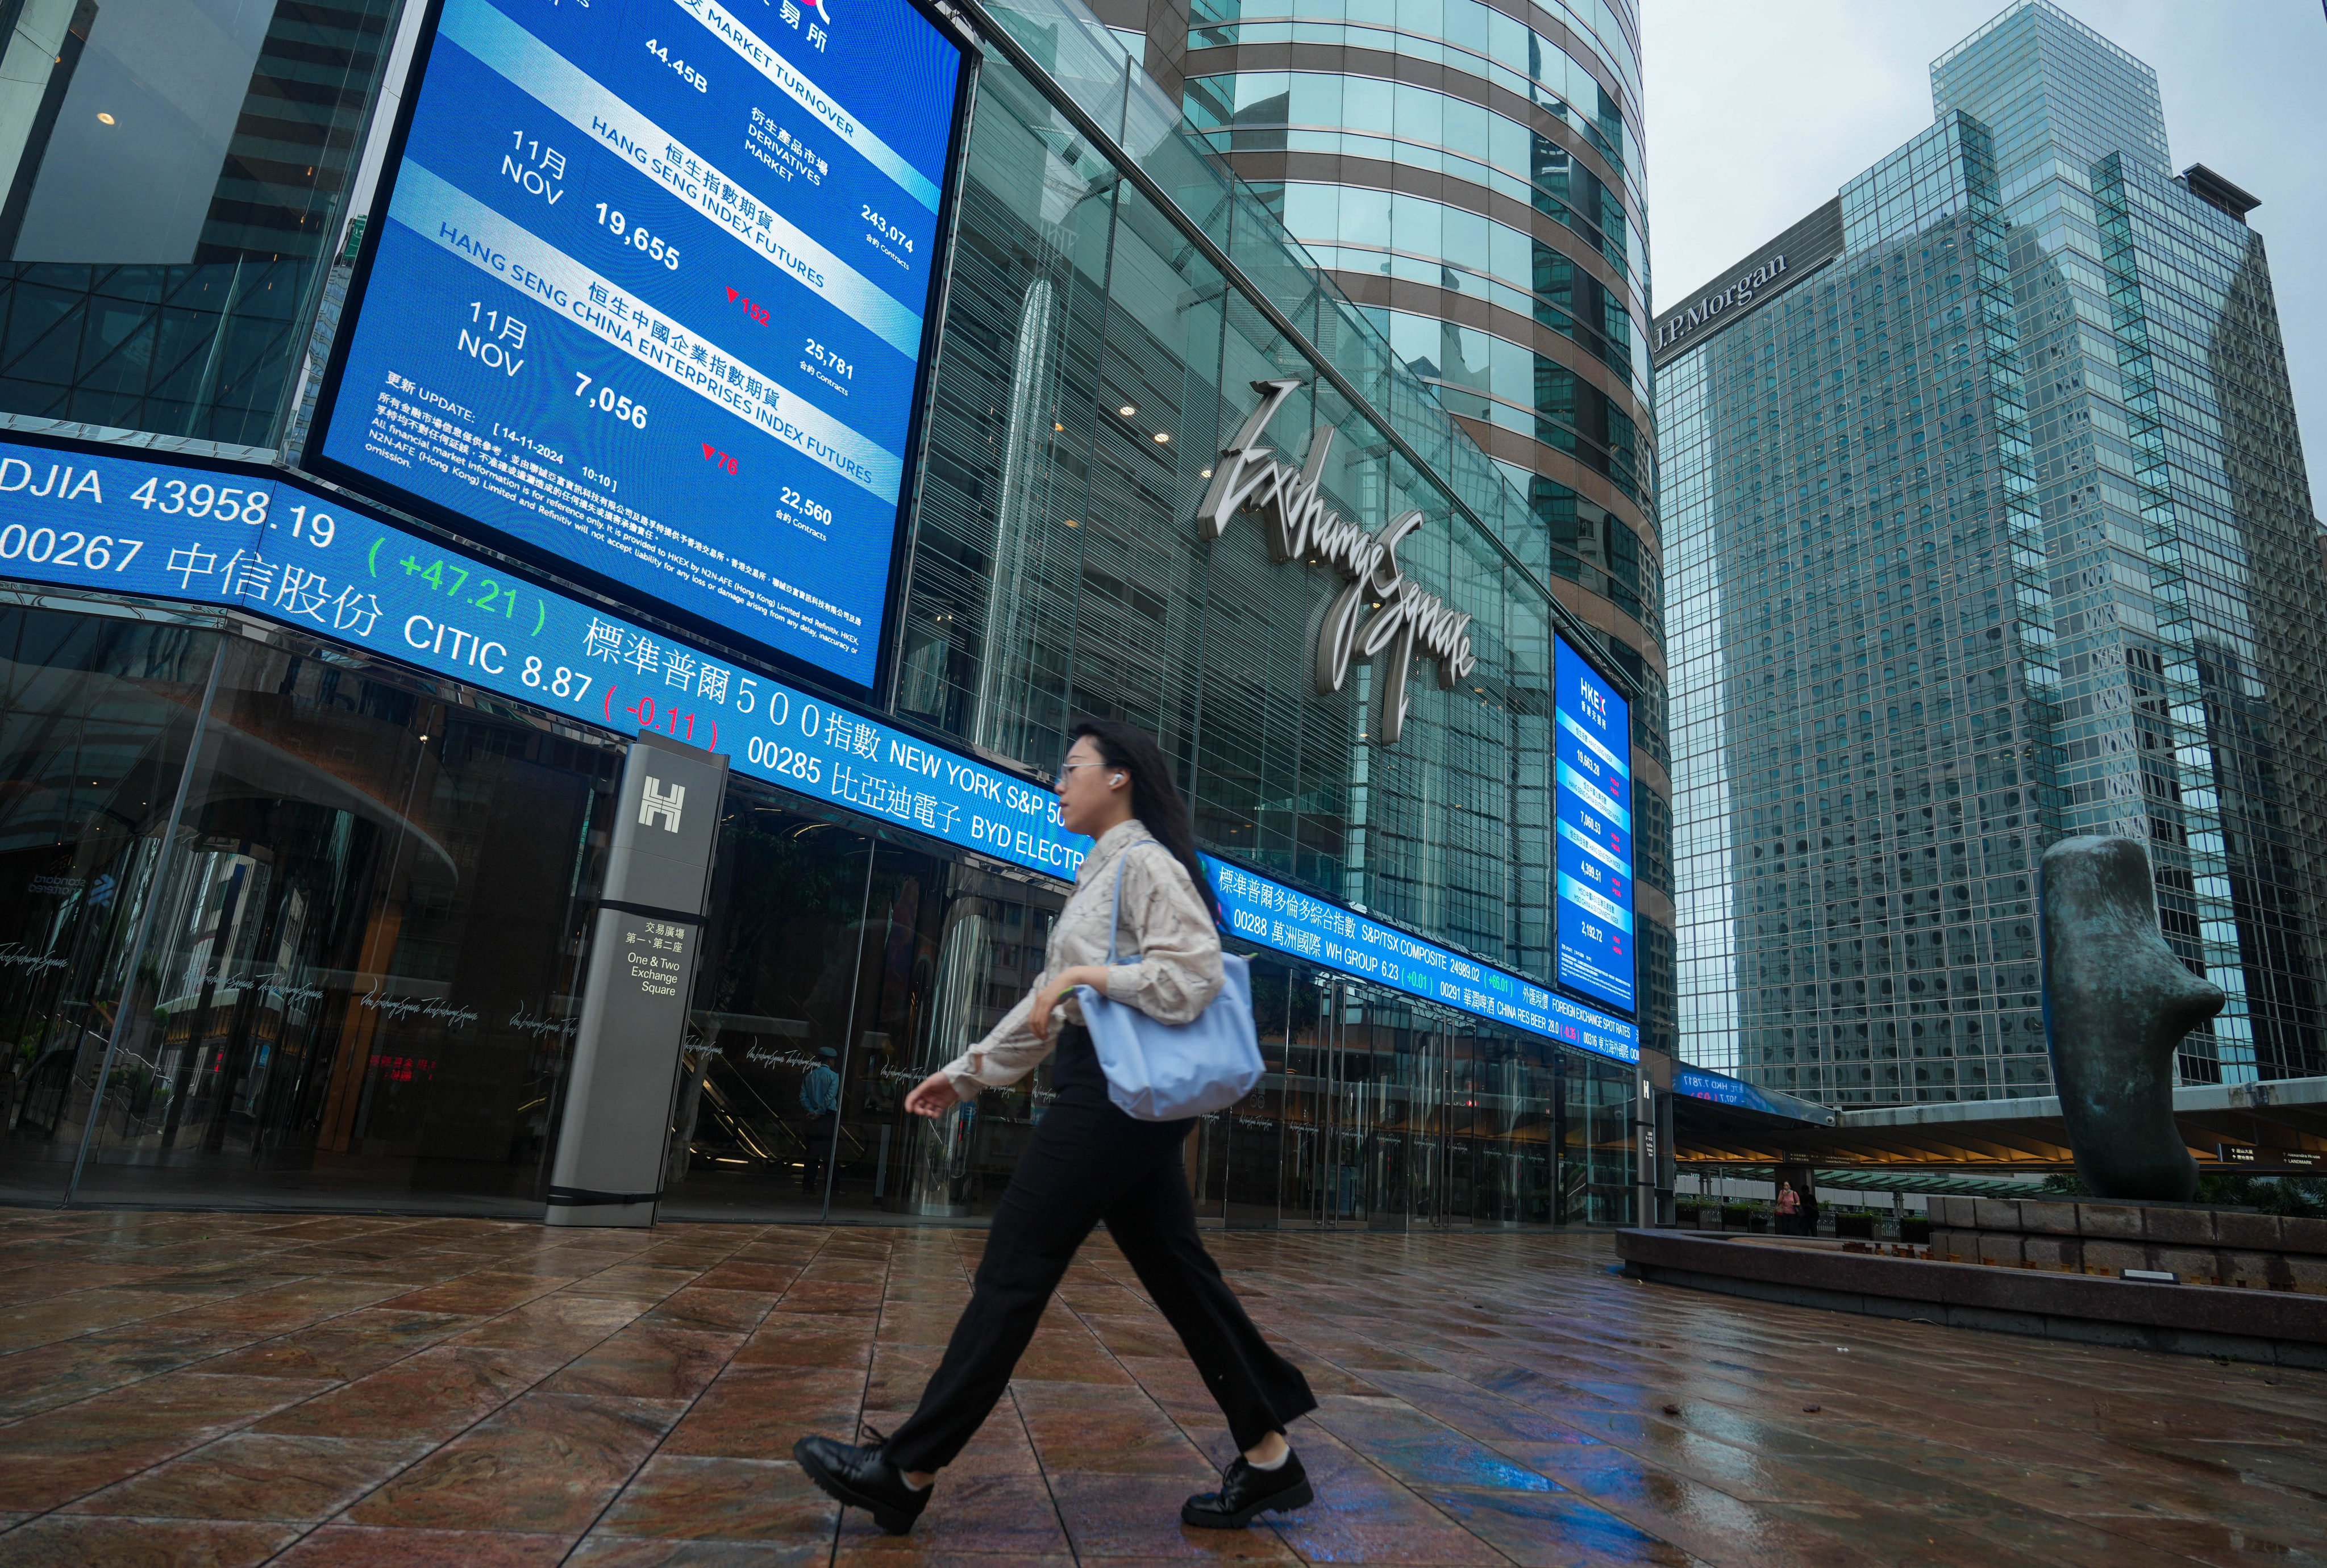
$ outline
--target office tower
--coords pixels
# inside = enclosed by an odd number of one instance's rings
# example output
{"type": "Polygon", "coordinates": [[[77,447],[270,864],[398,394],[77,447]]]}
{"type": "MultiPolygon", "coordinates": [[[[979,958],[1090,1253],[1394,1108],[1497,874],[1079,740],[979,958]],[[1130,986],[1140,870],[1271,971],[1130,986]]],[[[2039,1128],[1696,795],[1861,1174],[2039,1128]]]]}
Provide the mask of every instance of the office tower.
{"type": "Polygon", "coordinates": [[[1933,64],[1934,126],[1846,185],[1836,200],[1658,318],[1653,343],[1670,556],[1682,1055],[1811,1098],[1856,1104],[2049,1093],[2036,943],[2035,866],[2043,846],[2070,833],[2133,834],[2149,845],[2166,939],[2230,996],[2222,1017],[2185,1041],[2178,1067],[2187,1081],[2233,1081],[2320,1072],[2322,662],[2327,600],[2261,238],[2245,221],[2257,200],[2201,164],[2173,174],[2154,71],[2043,0],[2010,8],[1933,64]]]}
{"type": "MultiPolygon", "coordinates": [[[[991,1211],[1052,1090],[1043,1069],[934,1124],[903,1110],[902,1090],[986,1035],[1029,983],[1085,851],[1050,795],[1076,720],[1115,715],[1154,732],[1191,804],[1210,889],[1249,967],[1267,1080],[1197,1139],[1193,1200],[1242,1227],[1621,1223],[1641,1212],[1635,984],[1617,953],[1626,673],[1558,603],[1537,514],[1180,115],[1180,102],[1079,0],[1031,0],[939,17],[909,0],[770,5],[710,32],[679,0],[474,0],[343,11],[27,0],[8,51],[19,245],[0,271],[0,1196],[18,1200],[444,1208],[543,1220],[855,1213],[956,1222],[991,1211]],[[1275,380],[1265,438],[1309,477],[1222,528],[1201,521],[1259,381],[1275,380]],[[655,1116],[604,1119],[597,1021],[614,994],[664,1009],[619,1031],[655,1116]],[[705,854],[656,893],[622,876],[635,844],[705,854]],[[1597,932],[1558,919],[1554,899],[1593,909],[1597,932]],[[619,1157],[638,1181],[578,1177],[619,1157]]],[[[1251,485],[1282,471],[1246,446],[1228,471],[1251,485]]]]}
{"type": "Polygon", "coordinates": [[[1631,0],[1550,0],[1543,5],[1463,0],[1293,6],[1266,0],[1201,0],[1187,8],[1124,0],[1097,7],[1159,84],[1180,95],[1186,119],[1283,219],[1335,286],[1367,314],[1524,497],[1540,535],[1521,552],[1547,565],[1555,593],[1598,632],[1635,682],[1635,790],[1640,864],[1635,912],[1643,1021],[1653,1044],[1671,1043],[1672,952],[1664,662],[1646,334],[1649,266],[1642,184],[1639,26],[1631,0]]]}

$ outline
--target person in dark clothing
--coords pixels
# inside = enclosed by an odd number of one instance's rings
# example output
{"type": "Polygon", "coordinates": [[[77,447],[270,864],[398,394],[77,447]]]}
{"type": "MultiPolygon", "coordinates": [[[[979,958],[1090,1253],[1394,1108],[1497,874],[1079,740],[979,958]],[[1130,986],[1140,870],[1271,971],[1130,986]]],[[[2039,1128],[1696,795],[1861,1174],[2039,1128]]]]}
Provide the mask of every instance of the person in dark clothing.
{"type": "Polygon", "coordinates": [[[818,1062],[803,1074],[799,1097],[802,1115],[802,1133],[805,1153],[802,1168],[802,1189],[814,1193],[821,1190],[821,1174],[836,1135],[841,1083],[835,1064],[838,1054],[829,1046],[818,1048],[818,1062]]]}
{"type": "Polygon", "coordinates": [[[1264,1511],[1294,1509],[1313,1501],[1313,1489],[1284,1430],[1317,1404],[1301,1371],[1267,1345],[1199,1238],[1181,1155],[1193,1122],[1140,1122],[1116,1106],[1072,991],[1084,985],[1166,1023],[1185,1023],[1201,1013],[1222,986],[1220,938],[1186,808],[1154,741],[1131,725],[1092,721],[1079,725],[1057,787],[1063,826],[1095,840],[1049,941],[1046,966],[1033,988],[987,1037],[912,1090],[906,1107],[935,1118],[979,1088],[1017,1082],[1055,1047],[1054,1100],[1039,1121],[996,1209],[972,1297],[915,1412],[893,1435],[860,1447],[819,1435],[801,1438],[793,1452],[808,1475],[832,1498],[867,1509],[887,1532],[908,1532],[928,1503],[935,1474],[957,1456],[995,1407],[1081,1241],[1102,1221],[1204,1377],[1240,1451],[1218,1489],[1185,1501],[1182,1521],[1199,1527],[1241,1528],[1264,1511]],[[1119,916],[1123,959],[1107,966],[1110,932],[1119,916]],[[1121,862],[1121,909],[1113,895],[1121,862]]]}

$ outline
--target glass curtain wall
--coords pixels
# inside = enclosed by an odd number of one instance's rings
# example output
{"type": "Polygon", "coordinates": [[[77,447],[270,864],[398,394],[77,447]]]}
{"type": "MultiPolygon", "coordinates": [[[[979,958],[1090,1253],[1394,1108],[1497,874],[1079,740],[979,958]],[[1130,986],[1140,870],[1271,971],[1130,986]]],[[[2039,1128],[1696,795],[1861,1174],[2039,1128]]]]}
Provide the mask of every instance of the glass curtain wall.
{"type": "Polygon", "coordinates": [[[314,287],[336,251],[361,135],[389,50],[399,0],[9,0],[0,48],[0,412],[256,446],[270,443],[314,287]]]}
{"type": "Polygon", "coordinates": [[[552,729],[545,719],[360,662],[343,651],[51,611],[0,612],[0,642],[11,658],[5,723],[12,782],[0,818],[11,880],[14,963],[0,971],[14,1047],[0,1180],[16,1195],[44,1198],[87,1201],[341,1206],[360,1203],[453,1211],[527,1212],[538,1203],[575,1012],[574,976],[619,747],[552,729]]]}
{"type": "MultiPolygon", "coordinates": [[[[1275,875],[1367,908],[1548,983],[1551,947],[1548,733],[1552,605],[1547,588],[1336,388],[1164,211],[1094,156],[1087,140],[997,61],[987,63],[970,146],[897,685],[899,710],[999,755],[1052,768],[1077,716],[1115,714],[1151,728],[1180,767],[1207,845],[1275,875]],[[1239,518],[1216,544],[1200,541],[1193,518],[1220,443],[1254,405],[1250,382],[1280,376],[1310,381],[1278,414],[1272,442],[1298,454],[1320,426],[1331,434],[1322,486],[1327,503],[1370,531],[1410,508],[1427,519],[1398,551],[1406,573],[1468,616],[1478,667],[1458,683],[1418,661],[1406,686],[1411,709],[1396,747],[1376,744],[1376,672],[1359,664],[1339,692],[1316,689],[1314,613],[1341,586],[1332,569],[1274,561],[1257,525],[1239,518]]],[[[1282,232],[1263,210],[1214,213],[1227,252],[1284,285],[1282,232]]],[[[1333,342],[1339,318],[1313,285],[1294,323],[1333,342]]]]}

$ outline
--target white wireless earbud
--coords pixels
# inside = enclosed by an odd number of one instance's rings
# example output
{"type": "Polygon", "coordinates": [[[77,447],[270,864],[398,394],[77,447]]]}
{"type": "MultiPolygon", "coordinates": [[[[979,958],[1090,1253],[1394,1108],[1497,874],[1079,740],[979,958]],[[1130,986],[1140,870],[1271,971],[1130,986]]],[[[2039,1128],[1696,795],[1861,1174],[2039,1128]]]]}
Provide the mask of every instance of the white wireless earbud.
{"type": "Polygon", "coordinates": [[[1117,773],[1113,776],[1111,779],[1111,784],[1116,785],[1121,785],[1124,781],[1124,775],[1117,773]]]}

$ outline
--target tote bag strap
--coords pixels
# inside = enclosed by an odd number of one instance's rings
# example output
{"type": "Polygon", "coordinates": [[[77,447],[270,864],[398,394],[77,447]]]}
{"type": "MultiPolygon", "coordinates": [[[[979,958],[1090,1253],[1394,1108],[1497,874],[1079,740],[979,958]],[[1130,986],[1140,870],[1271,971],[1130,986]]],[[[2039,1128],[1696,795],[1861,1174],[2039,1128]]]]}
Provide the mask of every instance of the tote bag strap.
{"type": "Polygon", "coordinates": [[[1111,969],[1118,964],[1118,938],[1121,921],[1121,894],[1124,873],[1127,866],[1130,846],[1126,847],[1119,855],[1111,906],[1109,944],[1107,966],[1111,969]]]}
{"type": "Polygon", "coordinates": [[[1110,919],[1110,935],[1107,966],[1114,968],[1118,963],[1118,939],[1121,922],[1121,892],[1124,875],[1132,850],[1149,845],[1163,847],[1153,840],[1144,840],[1128,846],[1119,854],[1113,897],[1113,908],[1110,919]]]}

